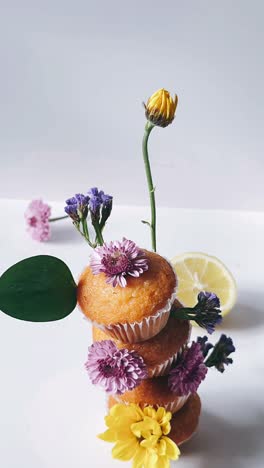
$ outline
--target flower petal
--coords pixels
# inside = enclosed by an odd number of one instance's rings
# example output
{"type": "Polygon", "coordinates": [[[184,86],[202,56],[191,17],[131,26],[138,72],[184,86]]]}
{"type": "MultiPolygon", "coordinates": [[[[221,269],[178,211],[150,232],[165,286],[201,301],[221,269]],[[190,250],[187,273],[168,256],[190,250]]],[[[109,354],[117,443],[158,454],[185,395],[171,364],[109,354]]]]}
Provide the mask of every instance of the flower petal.
{"type": "Polygon", "coordinates": [[[144,468],[156,468],[157,465],[156,464],[158,460],[158,455],[153,451],[147,451],[146,454],[145,459],[144,468]]]}
{"type": "Polygon", "coordinates": [[[168,437],[165,436],[161,438],[166,441],[166,454],[169,458],[173,460],[177,460],[178,459],[180,455],[180,451],[177,445],[168,437]]]}
{"type": "Polygon", "coordinates": [[[156,464],[155,468],[169,468],[170,466],[170,461],[168,457],[166,456],[159,456],[157,461],[156,464]]]}
{"type": "Polygon", "coordinates": [[[145,451],[147,450],[140,446],[137,449],[135,456],[133,460],[133,463],[132,468],[141,468],[144,466],[144,462],[145,458],[147,452],[145,451]]]}
{"type": "Polygon", "coordinates": [[[159,444],[157,446],[157,452],[159,456],[162,456],[166,455],[166,450],[167,448],[165,440],[163,440],[163,437],[159,442],[159,444]]]}
{"type": "Polygon", "coordinates": [[[157,445],[159,438],[158,436],[153,435],[145,439],[140,442],[140,446],[146,448],[146,449],[155,448],[157,445]]]}
{"type": "Polygon", "coordinates": [[[107,442],[116,442],[117,438],[116,435],[116,431],[112,429],[108,429],[103,433],[97,435],[98,438],[107,442]]]}
{"type": "Polygon", "coordinates": [[[115,445],[112,450],[112,454],[113,458],[118,459],[123,461],[127,461],[131,459],[134,455],[136,451],[139,444],[136,438],[134,437],[129,438],[126,442],[122,441],[118,441],[115,445]]]}

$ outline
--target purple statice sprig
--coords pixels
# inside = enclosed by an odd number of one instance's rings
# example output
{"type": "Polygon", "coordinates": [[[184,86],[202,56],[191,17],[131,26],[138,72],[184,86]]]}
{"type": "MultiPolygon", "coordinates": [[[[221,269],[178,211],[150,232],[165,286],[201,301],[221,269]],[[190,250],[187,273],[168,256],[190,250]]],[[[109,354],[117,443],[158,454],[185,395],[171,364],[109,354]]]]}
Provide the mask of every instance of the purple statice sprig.
{"type": "MultiPolygon", "coordinates": [[[[233,359],[228,357],[231,353],[235,352],[235,347],[232,339],[224,334],[222,334],[218,342],[214,346],[210,344],[211,351],[204,364],[208,367],[215,367],[219,372],[223,373],[225,370],[225,365],[233,364],[233,359]]],[[[204,345],[208,348],[209,343],[204,345]]]]}
{"type": "Polygon", "coordinates": [[[173,307],[171,312],[177,318],[185,320],[192,320],[196,322],[200,327],[205,328],[208,333],[211,334],[215,331],[215,327],[221,323],[222,317],[220,307],[220,301],[216,294],[209,292],[199,292],[197,299],[197,304],[192,308],[187,307],[177,308],[173,307]]]}
{"type": "Polygon", "coordinates": [[[147,370],[143,358],[134,351],[130,351],[127,349],[118,349],[112,340],[104,340],[102,341],[96,342],[89,347],[88,352],[88,358],[85,367],[91,380],[94,385],[100,385],[107,393],[116,394],[122,394],[133,389],[139,385],[143,379],[147,378],[147,370]]]}
{"type": "Polygon", "coordinates": [[[119,286],[126,287],[127,283],[127,276],[138,277],[146,271],[148,270],[148,262],[144,251],[139,248],[133,241],[123,238],[122,241],[112,241],[96,248],[91,255],[90,267],[94,275],[104,273],[106,277],[106,282],[114,287],[119,286]]]}
{"type": "Polygon", "coordinates": [[[113,197],[104,193],[103,191],[93,186],[85,195],[80,193],[66,200],[66,205],[64,209],[67,214],[72,220],[74,225],[80,233],[93,249],[99,245],[103,245],[104,241],[102,233],[107,220],[111,214],[112,208],[113,197]]]}
{"type": "Polygon", "coordinates": [[[199,343],[201,347],[201,348],[204,358],[207,356],[211,348],[212,349],[214,347],[213,344],[212,344],[208,342],[208,337],[206,336],[202,336],[204,337],[198,337],[197,339],[197,343],[199,343]]]}

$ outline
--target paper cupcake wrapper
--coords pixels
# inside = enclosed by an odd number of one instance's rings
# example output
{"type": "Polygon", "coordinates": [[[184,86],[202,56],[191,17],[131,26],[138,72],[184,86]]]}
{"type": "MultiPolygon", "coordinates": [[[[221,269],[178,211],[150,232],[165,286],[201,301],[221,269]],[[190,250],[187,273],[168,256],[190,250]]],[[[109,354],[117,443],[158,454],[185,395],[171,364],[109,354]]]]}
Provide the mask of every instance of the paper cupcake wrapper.
{"type": "Polygon", "coordinates": [[[189,395],[185,395],[187,396],[183,396],[177,397],[178,398],[174,401],[169,403],[160,404],[159,406],[163,406],[166,410],[166,411],[170,411],[171,413],[175,413],[181,409],[187,401],[189,397],[189,395]]]}
{"type": "Polygon", "coordinates": [[[93,321],[94,326],[101,329],[106,333],[113,337],[122,342],[134,343],[144,341],[149,339],[158,334],[166,325],[169,318],[170,312],[172,305],[176,298],[176,287],[171,296],[167,301],[164,307],[155,314],[151,316],[144,318],[139,322],[128,323],[121,324],[121,323],[109,325],[104,325],[93,321]]]}
{"type": "MultiPolygon", "coordinates": [[[[176,362],[178,354],[182,352],[182,347],[178,350],[179,351],[162,363],[148,367],[148,378],[163,376],[168,374],[173,364],[176,362]]],[[[188,343],[191,335],[191,326],[189,323],[189,332],[188,337],[186,341],[186,343],[188,343]]]]}
{"type": "Polygon", "coordinates": [[[175,362],[177,358],[178,354],[177,352],[175,355],[171,357],[163,363],[148,368],[148,378],[163,376],[168,374],[172,366],[175,362]]]}
{"type": "MultiPolygon", "coordinates": [[[[159,402],[159,403],[154,405],[147,402],[142,405],[142,404],[139,405],[142,407],[151,406],[157,409],[160,407],[164,407],[166,411],[168,411],[172,413],[175,413],[181,409],[184,405],[188,399],[190,395],[185,395],[187,396],[179,396],[174,398],[177,398],[173,401],[168,403],[159,402]]],[[[113,395],[113,396],[118,403],[128,404],[130,403],[123,400],[117,395],[113,395]]]]}

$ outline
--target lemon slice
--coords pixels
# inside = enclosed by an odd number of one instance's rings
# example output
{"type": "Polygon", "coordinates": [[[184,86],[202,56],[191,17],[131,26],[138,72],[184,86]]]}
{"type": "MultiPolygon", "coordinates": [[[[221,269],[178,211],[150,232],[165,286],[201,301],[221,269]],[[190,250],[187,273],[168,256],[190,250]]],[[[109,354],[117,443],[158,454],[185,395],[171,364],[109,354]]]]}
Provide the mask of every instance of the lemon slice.
{"type": "Polygon", "coordinates": [[[217,258],[204,253],[194,252],[190,252],[174,257],[171,262],[176,272],[178,279],[178,285],[177,298],[185,307],[193,307],[197,302],[197,296],[199,292],[204,291],[213,292],[219,297],[221,306],[222,316],[228,314],[235,304],[237,296],[237,288],[236,283],[232,275],[223,263],[217,258]]]}

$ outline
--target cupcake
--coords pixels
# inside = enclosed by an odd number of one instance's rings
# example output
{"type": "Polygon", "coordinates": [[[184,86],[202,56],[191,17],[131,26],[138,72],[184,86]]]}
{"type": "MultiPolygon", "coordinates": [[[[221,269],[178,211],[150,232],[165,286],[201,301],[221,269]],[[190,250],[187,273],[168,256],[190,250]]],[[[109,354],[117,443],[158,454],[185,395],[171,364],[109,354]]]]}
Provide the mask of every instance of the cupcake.
{"type": "MultiPolygon", "coordinates": [[[[185,442],[189,440],[196,430],[199,422],[199,418],[201,410],[201,402],[199,397],[197,393],[191,395],[188,400],[180,410],[173,414],[171,421],[171,430],[168,436],[177,444],[175,445],[180,445],[185,442]]],[[[108,407],[110,408],[119,402],[115,398],[111,396],[108,400],[108,407]]]]}
{"type": "Polygon", "coordinates": [[[101,264],[99,257],[96,261],[92,260],[91,265],[85,269],[80,278],[77,290],[78,303],[80,308],[87,318],[96,326],[112,337],[125,343],[133,343],[147,340],[158,334],[165,326],[169,318],[171,308],[176,296],[176,287],[177,283],[175,273],[169,262],[158,254],[144,250],[139,250],[132,241],[123,240],[122,243],[113,243],[111,253],[103,254],[104,246],[100,248],[101,264]],[[137,264],[135,256],[130,258],[126,252],[121,251],[125,243],[133,243],[133,250],[137,249],[138,255],[137,264]],[[125,279],[121,274],[117,275],[112,263],[120,260],[119,270],[126,267],[127,272],[125,279]]]}
{"type": "MultiPolygon", "coordinates": [[[[115,345],[120,349],[126,348],[130,351],[134,350],[139,355],[142,357],[147,368],[148,378],[156,377],[168,374],[169,370],[176,360],[178,352],[180,351],[182,347],[189,339],[191,326],[188,320],[186,321],[177,319],[173,316],[171,316],[166,325],[159,334],[144,342],[130,344],[132,343],[124,343],[118,340],[114,339],[115,345]]],[[[95,342],[109,339],[109,337],[103,330],[93,327],[93,341],[95,342]]]]}
{"type": "Polygon", "coordinates": [[[171,420],[171,431],[169,436],[178,446],[185,442],[189,440],[196,431],[199,422],[199,418],[201,410],[201,402],[199,397],[197,393],[191,395],[186,403],[178,412],[174,414],[171,420]]]}
{"type": "Polygon", "coordinates": [[[114,395],[110,398],[110,402],[112,402],[112,398],[118,403],[122,403],[126,404],[133,403],[138,404],[142,409],[146,406],[152,406],[156,409],[161,406],[165,408],[168,411],[175,413],[181,409],[188,399],[190,395],[178,396],[168,388],[168,378],[164,376],[151,379],[146,379],[142,381],[140,385],[135,388],[120,395],[114,395]]]}

